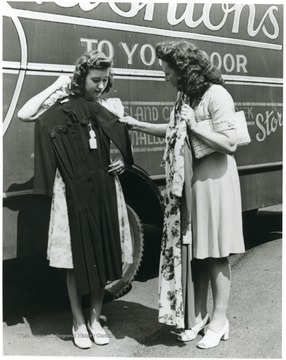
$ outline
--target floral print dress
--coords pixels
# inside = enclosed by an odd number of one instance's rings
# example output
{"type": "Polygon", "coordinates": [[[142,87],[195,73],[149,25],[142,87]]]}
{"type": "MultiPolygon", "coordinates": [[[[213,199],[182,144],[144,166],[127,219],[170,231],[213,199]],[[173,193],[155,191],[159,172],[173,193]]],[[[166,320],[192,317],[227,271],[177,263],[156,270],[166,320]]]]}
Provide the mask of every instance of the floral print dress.
{"type": "Polygon", "coordinates": [[[166,148],[162,163],[165,167],[166,175],[166,191],[164,195],[165,207],[163,234],[161,250],[159,281],[159,322],[169,325],[173,325],[179,328],[185,328],[185,323],[183,281],[183,267],[186,266],[182,263],[183,255],[183,243],[190,245],[192,236],[191,235],[190,218],[185,223],[184,216],[188,211],[182,211],[184,195],[185,169],[186,143],[187,139],[186,134],[186,123],[180,120],[175,104],[175,110],[172,111],[169,124],[166,135],[166,148]]]}

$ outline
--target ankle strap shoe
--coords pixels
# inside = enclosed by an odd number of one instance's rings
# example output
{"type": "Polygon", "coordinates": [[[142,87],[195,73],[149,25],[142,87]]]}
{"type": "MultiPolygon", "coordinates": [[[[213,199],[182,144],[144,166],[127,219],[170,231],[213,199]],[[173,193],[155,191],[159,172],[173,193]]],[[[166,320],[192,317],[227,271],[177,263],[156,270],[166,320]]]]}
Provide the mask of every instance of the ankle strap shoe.
{"type": "Polygon", "coordinates": [[[208,313],[203,320],[190,329],[187,329],[178,336],[178,340],[184,342],[186,342],[194,340],[197,336],[204,328],[209,322],[210,321],[210,317],[208,313]]]}

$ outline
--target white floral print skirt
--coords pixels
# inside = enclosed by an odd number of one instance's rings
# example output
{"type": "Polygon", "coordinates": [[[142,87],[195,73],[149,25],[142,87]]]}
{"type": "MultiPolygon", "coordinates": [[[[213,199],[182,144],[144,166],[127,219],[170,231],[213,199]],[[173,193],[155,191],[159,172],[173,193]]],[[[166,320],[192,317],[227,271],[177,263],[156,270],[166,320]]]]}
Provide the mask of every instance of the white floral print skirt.
{"type": "MultiPolygon", "coordinates": [[[[54,184],[49,229],[49,235],[47,253],[47,258],[51,267],[73,269],[73,262],[71,244],[67,206],[65,192],[65,184],[58,170],[56,172],[54,184]]],[[[115,181],[117,197],[118,211],[120,229],[120,233],[122,252],[122,262],[127,263],[133,263],[133,251],[132,242],[127,210],[121,185],[118,178],[115,176],[115,181]]]]}

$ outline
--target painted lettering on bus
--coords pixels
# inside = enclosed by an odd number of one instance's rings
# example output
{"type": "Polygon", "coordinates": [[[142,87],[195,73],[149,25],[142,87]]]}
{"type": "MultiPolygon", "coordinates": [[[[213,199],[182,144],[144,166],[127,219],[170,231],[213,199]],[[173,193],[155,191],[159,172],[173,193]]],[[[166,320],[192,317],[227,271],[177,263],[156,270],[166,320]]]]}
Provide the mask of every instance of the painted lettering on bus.
{"type": "Polygon", "coordinates": [[[248,121],[252,121],[253,123],[254,119],[253,106],[238,106],[240,107],[236,107],[236,111],[242,111],[240,110],[244,111],[245,116],[248,121]]]}
{"type": "Polygon", "coordinates": [[[256,140],[260,142],[264,141],[266,138],[277,131],[277,129],[283,125],[282,114],[278,112],[275,115],[274,111],[270,111],[266,110],[265,114],[261,113],[256,114],[255,123],[256,125],[260,131],[256,135],[256,140]]]}
{"type": "MultiPolygon", "coordinates": [[[[276,16],[278,12],[278,7],[274,5],[270,5],[265,11],[265,13],[258,12],[255,4],[230,4],[226,3],[220,4],[210,4],[212,3],[198,4],[191,3],[183,4],[179,4],[175,2],[169,2],[167,8],[167,14],[160,14],[161,17],[165,17],[169,25],[175,26],[184,22],[187,27],[194,29],[201,25],[212,31],[217,31],[226,27],[234,34],[238,34],[241,30],[243,25],[249,36],[253,38],[261,32],[269,39],[276,39],[279,35],[279,25],[276,16]]],[[[109,1],[108,5],[113,12],[118,15],[125,18],[134,18],[144,10],[144,21],[152,22],[157,15],[159,8],[156,3],[150,2],[145,3],[131,2],[128,5],[127,10],[123,10],[121,4],[113,1],[109,1]]],[[[53,1],[59,6],[64,7],[73,7],[77,5],[84,11],[90,11],[101,5],[102,1],[84,0],[57,0],[53,1]]],[[[38,0],[37,3],[42,4],[44,1],[38,0]]]]}
{"type": "MultiPolygon", "coordinates": [[[[233,54],[227,53],[223,55],[218,52],[212,52],[210,55],[210,61],[220,70],[226,73],[236,72],[245,74],[248,73],[247,66],[248,61],[246,56],[242,54],[233,54]]],[[[156,54],[154,46],[148,43],[144,44],[140,46],[139,43],[132,44],[131,46],[124,42],[120,42],[119,47],[122,51],[127,60],[127,65],[133,65],[133,59],[139,57],[141,62],[146,66],[151,66],[155,63],[156,59],[156,54]]],[[[96,49],[104,53],[111,58],[113,58],[115,53],[114,46],[110,41],[105,39],[103,40],[84,38],[80,38],[81,45],[86,47],[86,51],[90,51],[96,49]]]]}
{"type": "Polygon", "coordinates": [[[125,114],[127,114],[141,121],[153,122],[157,122],[159,119],[159,111],[157,107],[155,106],[129,106],[125,105],[124,108],[125,114]]]}
{"type": "Polygon", "coordinates": [[[131,105],[125,105],[124,108],[124,113],[141,121],[154,122],[160,122],[165,123],[169,122],[170,118],[170,115],[173,108],[173,105],[156,106],[152,105],[137,106],[131,105]]]}
{"type": "Polygon", "coordinates": [[[130,131],[130,135],[132,144],[135,148],[137,147],[149,145],[162,145],[165,143],[165,139],[164,138],[160,138],[153,135],[146,134],[142,132],[130,131]]]}

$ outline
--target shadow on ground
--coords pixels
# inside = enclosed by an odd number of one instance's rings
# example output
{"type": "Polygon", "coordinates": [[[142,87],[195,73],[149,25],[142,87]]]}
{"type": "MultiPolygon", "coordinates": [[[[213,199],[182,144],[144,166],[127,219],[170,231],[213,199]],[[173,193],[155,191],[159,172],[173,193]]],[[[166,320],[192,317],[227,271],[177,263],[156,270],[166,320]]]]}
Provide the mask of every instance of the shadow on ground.
{"type": "MultiPolygon", "coordinates": [[[[66,312],[70,312],[70,308],[66,286],[66,274],[64,269],[57,269],[49,267],[48,263],[43,254],[11,260],[3,261],[3,320],[9,326],[24,322],[25,317],[30,322],[39,314],[50,314],[66,312]]],[[[274,212],[260,211],[257,213],[250,213],[244,216],[244,229],[246,249],[249,249],[269,241],[281,238],[282,234],[282,212],[274,212]]],[[[149,232],[145,238],[145,245],[144,254],[141,266],[136,276],[136,281],[143,282],[158,276],[161,233],[157,231],[153,234],[149,232]]],[[[156,322],[151,326],[157,326],[156,314],[148,314],[148,311],[154,312],[154,309],[138,309],[138,304],[124,304],[124,301],[117,301],[114,309],[121,306],[128,306],[131,321],[140,314],[146,319],[141,322],[156,322]]],[[[88,301],[85,298],[83,303],[88,305],[88,301]]],[[[69,329],[61,329],[63,334],[69,329]]],[[[117,329],[112,329],[115,333],[117,329]]],[[[118,333],[123,333],[121,329],[118,333]]]]}

